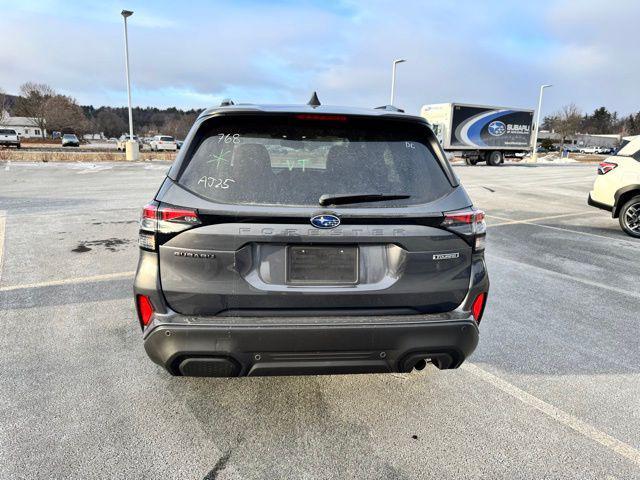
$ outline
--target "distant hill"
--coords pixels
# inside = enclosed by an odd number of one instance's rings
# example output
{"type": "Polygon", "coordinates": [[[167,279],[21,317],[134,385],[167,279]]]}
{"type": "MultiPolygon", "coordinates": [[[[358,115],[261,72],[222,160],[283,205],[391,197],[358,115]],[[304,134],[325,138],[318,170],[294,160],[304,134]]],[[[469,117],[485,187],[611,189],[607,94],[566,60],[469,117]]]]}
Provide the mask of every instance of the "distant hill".
{"type": "Polygon", "coordinates": [[[19,97],[15,95],[5,94],[5,103],[4,108],[8,111],[9,115],[13,115],[13,111],[15,107],[17,101],[19,97]]]}

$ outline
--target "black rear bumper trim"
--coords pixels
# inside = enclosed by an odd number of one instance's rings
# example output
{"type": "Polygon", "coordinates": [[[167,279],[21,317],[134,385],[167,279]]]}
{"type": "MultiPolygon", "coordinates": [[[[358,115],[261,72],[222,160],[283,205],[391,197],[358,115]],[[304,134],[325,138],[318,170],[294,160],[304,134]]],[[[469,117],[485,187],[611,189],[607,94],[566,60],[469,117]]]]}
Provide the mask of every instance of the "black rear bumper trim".
{"type": "Polygon", "coordinates": [[[613,207],[600,202],[598,202],[592,199],[591,195],[589,193],[588,199],[587,201],[588,205],[604,210],[611,212],[613,211],[613,207]]]}
{"type": "Polygon", "coordinates": [[[174,375],[235,376],[403,372],[411,370],[416,363],[423,359],[431,360],[438,368],[457,368],[476,348],[480,336],[474,319],[446,320],[431,320],[422,315],[423,321],[412,322],[315,324],[286,324],[224,325],[220,324],[206,325],[165,324],[157,326],[145,336],[144,346],[150,358],[174,375]],[[218,359],[226,359],[238,365],[237,369],[218,368],[222,362],[218,359]],[[184,368],[197,363],[198,368],[184,368]],[[209,369],[206,358],[212,362],[209,369]],[[201,359],[190,363],[190,359],[201,359]]]}

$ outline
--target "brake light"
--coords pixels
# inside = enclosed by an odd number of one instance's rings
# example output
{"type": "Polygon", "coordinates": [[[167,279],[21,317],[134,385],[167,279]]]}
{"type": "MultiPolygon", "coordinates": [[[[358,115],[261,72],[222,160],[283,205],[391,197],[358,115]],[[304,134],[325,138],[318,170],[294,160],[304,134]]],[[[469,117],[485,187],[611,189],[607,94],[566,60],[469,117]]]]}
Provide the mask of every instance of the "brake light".
{"type": "Polygon", "coordinates": [[[618,165],[617,163],[609,162],[601,162],[598,167],[597,171],[599,175],[603,175],[607,173],[608,173],[617,167],[618,165]]]}
{"type": "Polygon", "coordinates": [[[299,114],[295,116],[299,120],[305,120],[328,121],[336,121],[345,122],[347,121],[347,117],[343,115],[331,115],[309,114],[299,114]]]}
{"type": "Polygon", "coordinates": [[[137,295],[137,303],[139,319],[142,326],[145,327],[150,323],[154,312],[154,308],[148,296],[142,295],[137,295]]]}
{"type": "Polygon", "coordinates": [[[487,296],[486,291],[478,295],[475,299],[472,305],[472,314],[475,321],[479,324],[482,318],[484,312],[484,308],[486,304],[486,300],[487,296]]]}
{"type": "Polygon", "coordinates": [[[156,233],[169,234],[177,233],[201,224],[201,222],[195,210],[183,208],[158,205],[158,202],[152,202],[143,208],[140,224],[139,241],[139,246],[144,249],[151,250],[156,250],[156,233]]]}
{"type": "Polygon", "coordinates": [[[461,224],[478,225],[484,223],[485,215],[484,211],[470,208],[470,209],[448,212],[444,213],[443,225],[452,225],[461,224]]]}
{"type": "Polygon", "coordinates": [[[485,215],[484,211],[472,208],[448,212],[444,212],[444,217],[442,222],[442,226],[463,236],[468,239],[469,243],[473,242],[474,251],[479,251],[484,250],[486,231],[485,215]]]}
{"type": "Polygon", "coordinates": [[[188,209],[183,209],[168,207],[162,207],[158,210],[159,216],[159,220],[172,222],[192,224],[196,224],[201,223],[195,211],[188,209]]]}

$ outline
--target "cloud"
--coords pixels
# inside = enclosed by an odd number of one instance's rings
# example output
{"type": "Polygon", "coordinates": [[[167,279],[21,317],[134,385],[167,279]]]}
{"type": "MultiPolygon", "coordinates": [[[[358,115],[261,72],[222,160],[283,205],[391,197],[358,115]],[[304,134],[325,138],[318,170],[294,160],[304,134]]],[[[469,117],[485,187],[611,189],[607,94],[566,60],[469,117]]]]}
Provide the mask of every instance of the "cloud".
{"type": "MultiPolygon", "coordinates": [[[[640,110],[640,89],[636,88],[640,65],[633,61],[639,3],[625,0],[602,3],[592,0],[577,3],[568,1],[513,2],[464,0],[456,2],[409,0],[398,2],[377,0],[332,2],[280,0],[273,2],[221,0],[217,2],[130,2],[135,13],[130,20],[130,45],[134,103],[142,105],[203,107],[229,96],[240,102],[304,102],[315,89],[324,103],[374,106],[388,103],[392,59],[404,56],[409,62],[398,66],[397,103],[415,113],[423,103],[454,101],[534,107],[540,83],[555,83],[546,96],[545,111],[552,111],[573,100],[587,111],[603,104],[625,113],[640,110]]],[[[20,83],[29,80],[45,82],[87,104],[125,104],[121,4],[74,4],[52,1],[29,2],[29,7],[6,5],[0,21],[0,28],[11,41],[0,44],[0,87],[15,92],[20,83]]]]}

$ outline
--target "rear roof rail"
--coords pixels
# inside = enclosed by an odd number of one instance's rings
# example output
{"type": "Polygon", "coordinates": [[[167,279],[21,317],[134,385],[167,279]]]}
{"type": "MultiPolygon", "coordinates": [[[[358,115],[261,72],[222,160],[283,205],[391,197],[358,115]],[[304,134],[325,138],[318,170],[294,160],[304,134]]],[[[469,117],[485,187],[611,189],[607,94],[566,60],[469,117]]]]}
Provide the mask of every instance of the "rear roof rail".
{"type": "Polygon", "coordinates": [[[223,107],[232,106],[236,104],[229,98],[222,100],[221,104],[220,102],[220,107],[223,107]]]}

